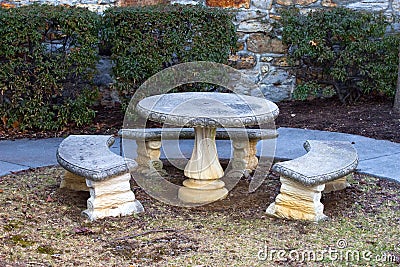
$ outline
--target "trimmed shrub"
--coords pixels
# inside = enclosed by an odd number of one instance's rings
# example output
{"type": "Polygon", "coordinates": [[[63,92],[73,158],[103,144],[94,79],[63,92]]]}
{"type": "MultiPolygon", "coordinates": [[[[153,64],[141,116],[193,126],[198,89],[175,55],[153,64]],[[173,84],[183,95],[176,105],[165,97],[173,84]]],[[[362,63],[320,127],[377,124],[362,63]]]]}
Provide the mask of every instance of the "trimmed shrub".
{"type": "Polygon", "coordinates": [[[299,98],[305,98],[309,93],[320,94],[326,88],[334,90],[343,103],[357,100],[362,94],[378,93],[390,97],[394,97],[397,75],[399,37],[386,34],[389,24],[384,16],[376,13],[359,12],[343,8],[336,8],[329,10],[318,10],[303,15],[297,9],[290,9],[282,11],[283,42],[289,46],[289,58],[298,79],[302,81],[295,93],[299,98]]]}
{"type": "Polygon", "coordinates": [[[38,129],[43,130],[56,129],[71,122],[79,126],[90,122],[94,117],[94,112],[90,107],[97,98],[97,92],[91,84],[92,77],[95,71],[95,65],[97,61],[97,51],[99,24],[99,16],[85,9],[60,6],[38,5],[31,5],[19,8],[9,9],[0,9],[0,118],[7,127],[18,127],[22,129],[38,129]]]}
{"type": "MultiPolygon", "coordinates": [[[[105,42],[110,42],[112,55],[115,65],[113,71],[117,81],[116,87],[125,108],[135,91],[145,80],[165,68],[181,63],[195,61],[211,61],[221,63],[227,63],[229,54],[235,49],[237,37],[234,26],[232,22],[233,14],[226,10],[214,8],[209,8],[198,6],[176,5],[162,5],[156,6],[121,8],[115,8],[107,10],[104,17],[105,24],[103,34],[105,42]]],[[[206,85],[195,86],[185,90],[203,90],[206,85]]]]}

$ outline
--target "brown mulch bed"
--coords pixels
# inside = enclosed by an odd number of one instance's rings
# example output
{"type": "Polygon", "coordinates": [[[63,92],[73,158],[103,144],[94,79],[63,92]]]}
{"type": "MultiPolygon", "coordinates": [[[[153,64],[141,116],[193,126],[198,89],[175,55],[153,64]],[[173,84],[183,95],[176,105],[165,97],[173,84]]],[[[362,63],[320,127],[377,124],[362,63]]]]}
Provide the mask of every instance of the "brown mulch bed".
{"type": "MultiPolygon", "coordinates": [[[[316,99],[304,101],[286,101],[277,103],[280,109],[280,113],[276,121],[276,127],[289,127],[340,132],[360,135],[378,139],[382,139],[400,143],[400,115],[392,112],[392,101],[376,96],[372,97],[364,98],[353,104],[344,105],[335,97],[327,99],[316,99]]],[[[0,139],[36,138],[62,137],[71,134],[116,134],[122,125],[124,115],[119,107],[111,108],[99,107],[96,111],[97,115],[94,121],[91,125],[82,127],[77,127],[73,125],[69,125],[58,131],[47,131],[43,132],[25,131],[21,131],[17,129],[6,129],[0,125],[0,139]]]]}

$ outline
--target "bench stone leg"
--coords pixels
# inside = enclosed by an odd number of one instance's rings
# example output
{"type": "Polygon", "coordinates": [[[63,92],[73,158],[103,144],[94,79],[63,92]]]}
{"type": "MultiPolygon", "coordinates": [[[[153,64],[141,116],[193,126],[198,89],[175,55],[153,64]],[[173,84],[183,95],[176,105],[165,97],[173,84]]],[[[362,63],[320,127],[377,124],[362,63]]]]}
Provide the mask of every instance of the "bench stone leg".
{"type": "Polygon", "coordinates": [[[85,178],[81,176],[75,174],[68,171],[65,171],[61,181],[60,188],[71,189],[69,190],[80,191],[89,191],[89,189],[87,185],[86,186],[85,178]]]}
{"type": "Polygon", "coordinates": [[[237,165],[241,162],[244,162],[245,176],[247,176],[257,168],[258,163],[258,159],[256,156],[256,147],[258,140],[233,140],[232,144],[233,146],[233,160],[235,165],[234,168],[238,168],[239,166],[237,165]]]}
{"type": "Polygon", "coordinates": [[[327,216],[323,214],[323,205],[320,201],[321,197],[321,193],[324,189],[325,185],[311,186],[307,187],[288,178],[281,176],[280,180],[282,185],[281,184],[280,192],[276,198],[274,203],[270,204],[266,211],[270,215],[275,217],[287,219],[304,220],[312,221],[316,222],[327,218],[327,216]]]}
{"type": "Polygon", "coordinates": [[[352,177],[352,173],[348,175],[333,181],[329,182],[325,184],[325,188],[323,192],[325,193],[329,193],[335,191],[342,190],[350,186],[351,185],[347,182],[347,178],[351,178],[352,177]]]}
{"type": "Polygon", "coordinates": [[[93,181],[86,179],[87,186],[90,188],[90,197],[87,201],[87,209],[82,212],[85,215],[92,221],[101,218],[112,216],[120,216],[129,215],[135,213],[139,213],[144,211],[143,207],[140,202],[136,199],[134,194],[131,190],[129,180],[130,182],[131,177],[129,173],[121,175],[102,181],[93,181]]]}
{"type": "Polygon", "coordinates": [[[160,159],[160,155],[161,141],[142,141],[138,140],[140,141],[136,141],[137,145],[137,151],[138,157],[134,160],[138,163],[138,167],[137,171],[141,173],[147,173],[155,170],[162,174],[166,174],[166,172],[163,168],[163,164],[160,159]]]}

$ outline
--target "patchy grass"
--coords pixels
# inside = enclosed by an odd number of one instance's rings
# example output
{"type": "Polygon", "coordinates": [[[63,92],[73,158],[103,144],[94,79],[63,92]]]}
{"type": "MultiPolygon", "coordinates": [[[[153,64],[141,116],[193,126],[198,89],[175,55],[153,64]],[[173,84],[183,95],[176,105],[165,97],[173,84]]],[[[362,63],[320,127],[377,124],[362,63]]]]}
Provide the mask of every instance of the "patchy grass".
{"type": "MultiPolygon", "coordinates": [[[[136,196],[145,207],[146,213],[118,218],[107,218],[91,223],[79,214],[86,207],[87,192],[74,192],[58,188],[63,170],[58,167],[51,167],[0,177],[0,266],[344,266],[398,266],[400,262],[399,226],[400,222],[400,185],[392,182],[357,174],[348,189],[323,195],[325,213],[332,219],[317,224],[298,221],[290,221],[270,218],[265,215],[265,210],[279,191],[279,181],[274,174],[253,194],[247,194],[248,182],[242,179],[226,200],[195,208],[184,208],[168,206],[149,197],[139,187],[133,187],[136,196]]],[[[180,173],[169,167],[168,172],[180,173]]]]}

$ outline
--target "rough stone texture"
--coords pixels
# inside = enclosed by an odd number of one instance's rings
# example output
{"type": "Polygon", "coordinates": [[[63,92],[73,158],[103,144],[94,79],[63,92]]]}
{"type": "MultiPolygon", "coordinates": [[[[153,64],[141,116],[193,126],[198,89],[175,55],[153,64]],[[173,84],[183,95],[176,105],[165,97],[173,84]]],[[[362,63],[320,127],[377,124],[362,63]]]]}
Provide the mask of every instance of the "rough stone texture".
{"type": "Polygon", "coordinates": [[[139,213],[144,211],[143,207],[139,201],[135,199],[135,196],[130,187],[130,182],[131,177],[129,173],[128,173],[103,181],[93,181],[86,179],[86,183],[90,190],[90,197],[87,201],[87,209],[82,212],[85,215],[92,221],[102,218],[111,216],[115,217],[129,215],[135,213],[139,213]]]}
{"type": "Polygon", "coordinates": [[[281,185],[280,192],[273,203],[268,206],[266,213],[271,216],[284,219],[303,220],[312,221],[316,222],[327,219],[327,216],[323,212],[324,206],[320,201],[321,197],[321,193],[324,189],[325,185],[320,185],[309,187],[307,187],[284,177],[280,177],[281,185]]]}
{"type": "Polygon", "coordinates": [[[254,8],[262,10],[271,10],[272,8],[273,0],[252,0],[252,4],[254,7],[254,8]]]}
{"type": "Polygon", "coordinates": [[[258,32],[267,33],[271,31],[273,27],[268,23],[265,23],[261,21],[255,20],[251,21],[245,21],[239,24],[237,28],[238,33],[239,32],[250,33],[258,32]]]}
{"type": "Polygon", "coordinates": [[[270,85],[266,85],[262,84],[260,88],[265,98],[271,101],[276,102],[283,100],[287,100],[291,98],[291,91],[294,87],[291,85],[286,85],[288,86],[283,85],[279,86],[270,85]]]}
{"type": "Polygon", "coordinates": [[[185,187],[181,187],[178,192],[178,198],[185,203],[209,203],[225,198],[228,194],[229,191],[224,187],[223,188],[206,190],[191,188],[185,187]]]}
{"type": "Polygon", "coordinates": [[[241,23],[245,21],[261,19],[265,19],[268,15],[268,13],[264,11],[254,10],[249,10],[251,11],[245,10],[244,11],[240,11],[236,13],[235,19],[234,22],[237,23],[241,23]]]}
{"type": "Polygon", "coordinates": [[[231,66],[237,69],[250,69],[256,66],[257,62],[256,58],[252,55],[231,55],[228,60],[230,66],[231,66]]]}
{"type": "Polygon", "coordinates": [[[345,7],[357,10],[365,10],[371,12],[376,12],[383,11],[387,10],[391,1],[387,0],[373,0],[375,1],[369,0],[366,0],[362,1],[338,1],[339,4],[345,7]]]}
{"type": "Polygon", "coordinates": [[[247,41],[247,49],[252,52],[259,53],[270,53],[281,54],[285,53],[285,49],[283,45],[281,40],[274,38],[262,33],[255,33],[250,35],[247,41]]]}
{"type": "Polygon", "coordinates": [[[206,0],[206,4],[211,7],[215,7],[234,8],[249,8],[250,6],[250,0],[206,0]]]}
{"type": "Polygon", "coordinates": [[[335,7],[337,6],[337,2],[336,4],[333,0],[322,0],[321,5],[324,7],[333,8],[331,7],[335,7]]]}
{"type": "Polygon", "coordinates": [[[318,1],[319,0],[276,0],[276,3],[280,5],[289,6],[296,5],[300,5],[304,6],[309,5],[318,1]]]}
{"type": "Polygon", "coordinates": [[[163,4],[168,4],[171,2],[168,0],[120,0],[119,3],[119,5],[123,7],[132,6],[145,6],[163,4]]]}

